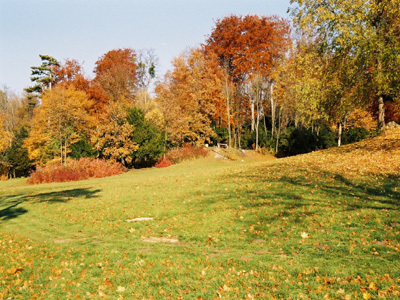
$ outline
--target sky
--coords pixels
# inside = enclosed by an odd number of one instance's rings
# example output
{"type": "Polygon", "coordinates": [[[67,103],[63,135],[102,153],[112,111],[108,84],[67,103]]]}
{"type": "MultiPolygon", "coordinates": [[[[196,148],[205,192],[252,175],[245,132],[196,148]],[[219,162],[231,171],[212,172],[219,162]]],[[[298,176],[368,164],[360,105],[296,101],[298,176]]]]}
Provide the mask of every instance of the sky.
{"type": "Polygon", "coordinates": [[[233,14],[238,15],[256,14],[262,16],[276,15],[288,18],[287,10],[289,6],[289,0],[0,0],[0,88],[6,86],[15,93],[22,94],[24,88],[32,85],[30,79],[31,71],[30,67],[42,65],[39,54],[50,55],[62,63],[67,59],[76,59],[82,64],[87,76],[92,79],[95,62],[104,54],[113,49],[128,48],[137,49],[153,49],[159,59],[158,76],[162,76],[170,67],[172,59],[190,47],[195,47],[205,42],[217,20],[233,14]]]}

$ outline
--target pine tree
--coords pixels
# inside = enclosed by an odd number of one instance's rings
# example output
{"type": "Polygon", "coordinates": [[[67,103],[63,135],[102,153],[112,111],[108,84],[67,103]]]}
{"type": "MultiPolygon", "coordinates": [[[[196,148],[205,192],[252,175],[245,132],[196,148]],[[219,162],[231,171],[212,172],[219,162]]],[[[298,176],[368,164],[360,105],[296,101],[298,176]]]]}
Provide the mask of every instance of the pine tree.
{"type": "Polygon", "coordinates": [[[48,55],[39,55],[42,62],[41,66],[34,67],[36,66],[31,67],[31,81],[36,83],[34,85],[25,89],[28,94],[28,98],[32,100],[37,100],[35,99],[40,98],[42,93],[47,89],[52,89],[52,84],[55,80],[55,68],[60,67],[60,63],[54,58],[48,55]]]}

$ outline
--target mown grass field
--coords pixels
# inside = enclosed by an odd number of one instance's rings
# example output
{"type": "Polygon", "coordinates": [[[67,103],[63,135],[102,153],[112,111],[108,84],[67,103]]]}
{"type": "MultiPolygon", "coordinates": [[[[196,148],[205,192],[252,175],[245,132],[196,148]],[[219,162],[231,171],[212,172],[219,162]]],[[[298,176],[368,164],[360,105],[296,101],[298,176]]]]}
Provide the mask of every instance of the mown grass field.
{"type": "Polygon", "coordinates": [[[213,156],[160,169],[137,170],[113,177],[69,183],[27,185],[25,178],[0,183],[0,299],[276,299],[400,299],[400,170],[399,141],[400,133],[386,139],[370,141],[364,145],[377,145],[372,150],[362,144],[330,150],[292,158],[273,160],[257,156],[236,161],[216,160],[213,156]],[[392,166],[380,169],[371,162],[370,167],[362,165],[363,150],[375,153],[383,152],[392,166]],[[129,222],[138,217],[150,217],[154,220],[129,222]]]}

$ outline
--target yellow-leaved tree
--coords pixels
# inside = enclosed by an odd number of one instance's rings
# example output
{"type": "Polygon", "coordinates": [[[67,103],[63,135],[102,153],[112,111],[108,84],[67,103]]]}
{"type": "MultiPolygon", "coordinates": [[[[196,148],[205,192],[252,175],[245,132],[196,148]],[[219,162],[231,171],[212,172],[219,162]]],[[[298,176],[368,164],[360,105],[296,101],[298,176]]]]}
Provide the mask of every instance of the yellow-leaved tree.
{"type": "MultiPolygon", "coordinates": [[[[134,126],[129,124],[127,121],[127,113],[126,106],[119,102],[110,102],[105,108],[105,112],[101,117],[99,125],[97,126],[94,134],[91,139],[93,144],[98,152],[102,156],[106,158],[121,162],[125,166],[132,162],[132,153],[138,149],[138,147],[132,140],[134,130],[134,126]]],[[[120,101],[127,103],[127,101],[120,101]]]]}
{"type": "Polygon", "coordinates": [[[52,90],[48,90],[43,94],[41,105],[36,108],[34,114],[31,125],[32,129],[24,145],[28,150],[30,158],[34,160],[36,164],[44,164],[53,159],[59,159],[60,163],[64,164],[70,151],[70,147],[73,143],[77,142],[83,137],[89,137],[94,125],[94,119],[89,113],[91,102],[85,92],[77,90],[73,87],[58,86],[52,90]]]}

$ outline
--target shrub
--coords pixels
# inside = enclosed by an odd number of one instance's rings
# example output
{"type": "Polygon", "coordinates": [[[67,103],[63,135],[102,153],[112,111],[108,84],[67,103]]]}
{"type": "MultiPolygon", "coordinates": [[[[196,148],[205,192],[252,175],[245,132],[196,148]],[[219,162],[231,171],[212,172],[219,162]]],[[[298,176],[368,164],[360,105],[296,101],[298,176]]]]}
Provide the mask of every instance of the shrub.
{"type": "Polygon", "coordinates": [[[27,179],[29,184],[35,184],[55,182],[77,181],[92,178],[98,178],[121,174],[127,170],[120,163],[98,159],[82,158],[78,160],[68,159],[66,165],[54,165],[43,167],[38,167],[35,171],[31,173],[31,177],[27,179]]]}
{"type": "Polygon", "coordinates": [[[362,140],[367,138],[373,136],[373,134],[374,133],[370,132],[364,128],[349,128],[348,130],[344,131],[343,135],[342,142],[343,145],[361,141],[362,140]]]}
{"type": "Polygon", "coordinates": [[[165,159],[175,164],[184,161],[207,156],[209,152],[205,149],[200,147],[194,147],[193,145],[189,144],[184,144],[182,148],[174,148],[168,151],[165,156],[165,159]]]}
{"type": "Polygon", "coordinates": [[[236,149],[228,148],[230,149],[225,150],[225,154],[224,152],[225,157],[229,159],[230,160],[231,160],[235,161],[239,159],[239,157],[238,153],[236,149]]]}
{"type": "Polygon", "coordinates": [[[293,127],[289,127],[283,132],[281,137],[279,141],[279,151],[278,156],[289,156],[307,153],[318,150],[325,149],[332,147],[337,145],[336,134],[326,126],[322,126],[319,133],[307,128],[301,127],[297,128],[293,127]]]}
{"type": "Polygon", "coordinates": [[[158,168],[165,168],[170,166],[171,165],[173,164],[170,161],[163,159],[161,161],[156,163],[155,166],[158,168]]]}

